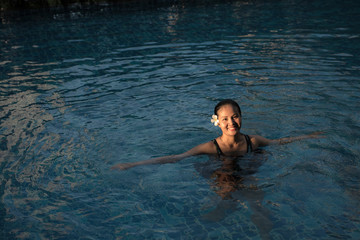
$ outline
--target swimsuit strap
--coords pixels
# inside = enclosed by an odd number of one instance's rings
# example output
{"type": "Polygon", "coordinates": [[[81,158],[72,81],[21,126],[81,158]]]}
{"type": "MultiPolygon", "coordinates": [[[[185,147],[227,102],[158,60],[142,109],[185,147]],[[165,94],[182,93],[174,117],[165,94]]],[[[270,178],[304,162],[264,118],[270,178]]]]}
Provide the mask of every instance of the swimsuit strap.
{"type": "Polygon", "coordinates": [[[244,135],[247,143],[247,151],[248,153],[253,151],[251,141],[249,136],[248,135],[244,135]]]}
{"type": "Polygon", "coordinates": [[[221,155],[224,155],[219,146],[216,140],[217,139],[214,139],[212,140],[216,147],[218,156],[220,158],[221,155]]]}
{"type": "MultiPolygon", "coordinates": [[[[247,153],[249,153],[253,151],[253,150],[250,138],[248,135],[244,135],[247,143],[247,153]]],[[[216,147],[218,156],[219,158],[222,155],[224,155],[217,142],[216,139],[214,139],[212,140],[216,147]]]]}

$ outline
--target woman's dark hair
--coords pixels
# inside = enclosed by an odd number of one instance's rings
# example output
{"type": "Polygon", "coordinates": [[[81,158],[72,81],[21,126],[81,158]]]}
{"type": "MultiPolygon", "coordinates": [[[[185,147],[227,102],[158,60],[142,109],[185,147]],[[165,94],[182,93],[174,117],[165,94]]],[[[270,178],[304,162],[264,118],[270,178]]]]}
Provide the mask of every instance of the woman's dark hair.
{"type": "Polygon", "coordinates": [[[241,117],[241,111],[240,107],[234,100],[230,99],[226,99],[221,101],[215,106],[214,111],[214,113],[216,116],[218,111],[222,106],[226,105],[230,105],[228,104],[232,105],[232,106],[237,108],[240,114],[241,117]]]}

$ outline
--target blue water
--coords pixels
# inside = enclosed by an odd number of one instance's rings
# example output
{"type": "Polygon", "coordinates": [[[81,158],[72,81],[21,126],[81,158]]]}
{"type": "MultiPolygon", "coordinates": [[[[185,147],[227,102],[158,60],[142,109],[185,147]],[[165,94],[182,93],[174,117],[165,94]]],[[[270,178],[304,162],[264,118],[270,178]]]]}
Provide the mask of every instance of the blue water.
{"type": "Polygon", "coordinates": [[[0,78],[0,238],[5,239],[293,239],[360,239],[360,116],[359,112],[360,92],[360,22],[358,1],[309,1],[254,1],[195,2],[141,6],[102,6],[96,9],[73,9],[67,13],[59,11],[2,14],[0,28],[1,67],[0,78]],[[241,104],[243,115],[242,132],[273,138],[301,135],[320,130],[324,132],[324,138],[307,140],[280,146],[266,147],[264,153],[247,155],[239,164],[255,162],[256,169],[243,177],[255,186],[254,190],[240,189],[229,198],[221,198],[210,173],[216,166],[205,156],[195,157],[173,164],[143,166],[124,171],[111,171],[110,167],[120,162],[132,162],[169,154],[176,154],[217,137],[221,131],[209,123],[214,105],[223,98],[232,98],[241,104]]]}

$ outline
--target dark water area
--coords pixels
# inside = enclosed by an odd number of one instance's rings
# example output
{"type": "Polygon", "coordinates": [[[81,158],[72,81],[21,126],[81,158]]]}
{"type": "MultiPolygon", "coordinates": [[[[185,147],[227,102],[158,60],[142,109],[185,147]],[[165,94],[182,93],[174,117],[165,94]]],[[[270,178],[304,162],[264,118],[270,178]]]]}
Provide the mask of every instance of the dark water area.
{"type": "Polygon", "coordinates": [[[1,12],[0,43],[0,239],[309,239],[360,239],[360,116],[359,112],[360,92],[360,22],[358,1],[273,1],[189,1],[170,4],[154,3],[150,7],[110,4],[64,9],[1,12]],[[144,166],[123,171],[112,171],[109,167],[121,162],[132,162],[165,155],[181,153],[198,144],[214,139],[221,131],[210,123],[214,105],[223,98],[232,98],[241,104],[243,115],[242,132],[272,138],[300,135],[320,130],[324,132],[324,138],[296,142],[286,145],[266,147],[261,154],[250,154],[239,160],[240,186],[224,199],[221,183],[214,173],[223,166],[205,156],[193,157],[174,164],[144,166]]]}
{"type": "Polygon", "coordinates": [[[27,10],[62,10],[69,11],[82,9],[97,8],[106,6],[126,8],[148,8],[159,7],[191,3],[211,4],[215,2],[222,2],[219,0],[155,0],[0,0],[0,11],[27,10]]]}
{"type": "Polygon", "coordinates": [[[82,8],[91,6],[95,6],[112,4],[121,3],[121,4],[126,3],[134,3],[138,4],[143,2],[144,3],[155,2],[157,1],[137,0],[0,0],[0,6],[1,10],[5,11],[10,10],[15,10],[38,9],[43,9],[60,8],[68,10],[70,8],[82,8]]]}

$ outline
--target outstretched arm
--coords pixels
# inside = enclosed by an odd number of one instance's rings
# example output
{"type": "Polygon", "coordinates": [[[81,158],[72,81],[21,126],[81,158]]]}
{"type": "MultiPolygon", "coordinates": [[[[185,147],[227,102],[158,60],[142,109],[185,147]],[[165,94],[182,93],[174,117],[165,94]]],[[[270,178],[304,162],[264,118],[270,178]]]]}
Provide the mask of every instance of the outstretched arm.
{"type": "Polygon", "coordinates": [[[115,165],[111,167],[111,169],[116,170],[124,170],[137,166],[153,164],[159,164],[174,163],[182,160],[189,157],[197,155],[205,154],[209,154],[213,153],[214,149],[213,148],[213,144],[207,143],[201,144],[193,148],[188,151],[181,154],[164,156],[136,162],[128,163],[120,163],[115,165]]]}
{"type": "Polygon", "coordinates": [[[156,158],[154,158],[142,161],[127,163],[120,163],[110,168],[113,170],[125,170],[136,166],[153,164],[157,164],[174,163],[179,161],[187,157],[190,157],[185,153],[181,153],[183,154],[165,156],[156,158]]]}
{"type": "Polygon", "coordinates": [[[253,144],[257,147],[263,147],[265,146],[279,144],[279,145],[286,144],[296,141],[312,138],[321,138],[323,133],[324,132],[317,131],[319,132],[314,132],[310,134],[292,137],[288,137],[276,139],[269,139],[256,135],[257,136],[252,136],[253,139],[252,140],[253,144]]]}

